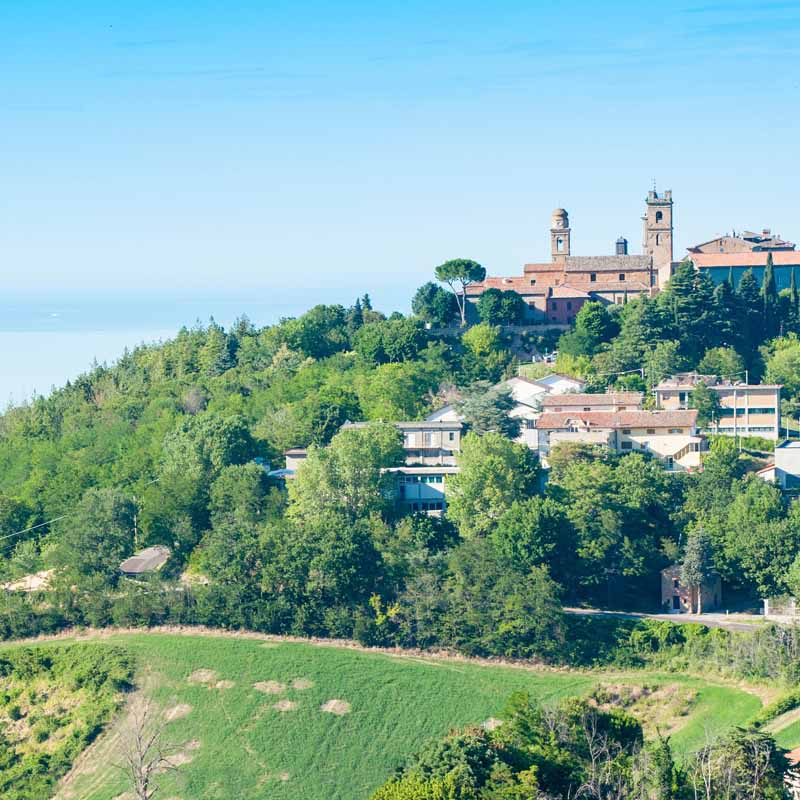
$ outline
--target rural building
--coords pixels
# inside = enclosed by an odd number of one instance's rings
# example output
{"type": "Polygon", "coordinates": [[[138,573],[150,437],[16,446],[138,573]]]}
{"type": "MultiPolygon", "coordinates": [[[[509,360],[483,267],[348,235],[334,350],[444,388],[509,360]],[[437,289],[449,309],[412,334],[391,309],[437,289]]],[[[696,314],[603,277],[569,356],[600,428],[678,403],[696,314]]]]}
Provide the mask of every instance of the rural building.
{"type": "Polygon", "coordinates": [[[659,411],[632,410],[628,411],[593,411],[573,410],[558,412],[544,412],[537,422],[539,453],[544,458],[558,443],[567,442],[603,446],[620,453],[637,452],[647,453],[661,460],[669,471],[690,471],[700,467],[701,453],[708,447],[705,439],[697,433],[697,410],[659,411]]]}
{"type": "MultiPolygon", "coordinates": [[[[698,604],[698,596],[697,587],[689,587],[683,584],[681,577],[681,565],[671,565],[661,571],[661,590],[662,608],[672,613],[690,613],[697,610],[698,604]]],[[[701,607],[703,611],[711,611],[720,608],[722,600],[721,580],[719,576],[708,577],[700,588],[701,607]]]]}
{"type": "Polygon", "coordinates": [[[127,559],[120,564],[120,571],[125,575],[136,576],[153,573],[159,571],[168,560],[171,554],[170,549],[164,546],[157,545],[138,551],[131,557],[127,559]]]}
{"type": "Polygon", "coordinates": [[[774,452],[774,461],[756,473],[764,480],[779,485],[782,490],[796,492],[800,490],[800,440],[788,440],[776,445],[774,452]]]}
{"type": "Polygon", "coordinates": [[[720,406],[718,418],[704,432],[735,436],[756,436],[776,440],[780,438],[780,395],[781,385],[740,383],[721,379],[714,375],[704,375],[693,372],[677,374],[659,383],[654,390],[657,408],[671,410],[686,409],[691,399],[691,393],[699,383],[704,383],[717,394],[720,406]]]}
{"type": "Polygon", "coordinates": [[[524,264],[522,277],[488,277],[482,282],[469,286],[466,291],[469,319],[477,319],[475,305],[485,291],[491,288],[516,291],[525,301],[527,308],[526,322],[530,324],[543,323],[568,326],[586,301],[620,304],[637,295],[653,295],[672,275],[673,243],[673,202],[670,190],[660,195],[655,190],[648,192],[643,219],[643,253],[628,254],[628,241],[621,237],[615,241],[613,255],[576,256],[572,254],[571,228],[567,211],[559,207],[552,212],[550,234],[551,258],[549,262],[524,264]]]}

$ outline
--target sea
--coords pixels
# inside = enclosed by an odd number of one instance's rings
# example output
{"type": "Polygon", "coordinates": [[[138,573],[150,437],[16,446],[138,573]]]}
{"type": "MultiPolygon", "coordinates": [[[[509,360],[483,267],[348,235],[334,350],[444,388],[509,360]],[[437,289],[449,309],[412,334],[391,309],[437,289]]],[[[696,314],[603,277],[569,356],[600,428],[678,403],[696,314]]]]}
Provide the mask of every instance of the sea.
{"type": "MultiPolygon", "coordinates": [[[[318,303],[340,303],[348,307],[362,291],[343,287],[273,290],[210,294],[117,293],[29,295],[6,295],[0,298],[0,410],[25,402],[37,395],[46,395],[90,369],[95,362],[111,365],[128,349],[143,343],[159,342],[174,337],[181,327],[208,322],[211,318],[226,327],[245,314],[257,327],[273,324],[283,318],[297,316],[318,303]]],[[[395,310],[407,313],[410,303],[409,287],[382,287],[369,292],[374,308],[389,313],[395,310]]]]}

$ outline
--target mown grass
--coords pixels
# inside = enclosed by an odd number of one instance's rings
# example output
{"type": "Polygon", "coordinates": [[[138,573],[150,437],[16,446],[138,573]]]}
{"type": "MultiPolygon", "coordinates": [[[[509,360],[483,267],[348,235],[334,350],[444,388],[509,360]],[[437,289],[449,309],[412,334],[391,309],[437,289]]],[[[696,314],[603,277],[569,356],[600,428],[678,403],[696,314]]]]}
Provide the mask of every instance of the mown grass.
{"type": "MultiPolygon", "coordinates": [[[[745,721],[761,707],[758,698],[737,688],[708,684],[696,678],[640,672],[612,674],[541,671],[469,663],[409,658],[301,643],[266,643],[249,639],[151,634],[118,634],[103,641],[126,646],[139,663],[139,679],[164,709],[183,702],[193,707],[189,715],[168,725],[171,741],[200,741],[191,762],[162,778],[164,796],[195,800],[232,797],[307,800],[366,799],[404,759],[430,737],[441,736],[451,728],[498,716],[509,693],[524,689],[543,702],[589,693],[598,682],[686,684],[696,692],[696,701],[685,725],[671,737],[677,750],[684,752],[702,743],[706,735],[745,721]],[[233,681],[235,685],[224,690],[186,682],[188,675],[201,668],[216,670],[218,680],[233,681]],[[342,716],[323,713],[319,708],[331,698],[349,702],[351,712],[342,716]],[[254,682],[276,681],[290,686],[282,695],[268,695],[254,690],[254,682]],[[295,701],[297,708],[281,713],[272,707],[280,699],[295,701]],[[302,690],[289,688],[295,677],[311,680],[314,687],[302,690]]],[[[112,766],[113,754],[101,750],[60,796],[91,800],[112,800],[127,789],[121,773],[112,766]]]]}

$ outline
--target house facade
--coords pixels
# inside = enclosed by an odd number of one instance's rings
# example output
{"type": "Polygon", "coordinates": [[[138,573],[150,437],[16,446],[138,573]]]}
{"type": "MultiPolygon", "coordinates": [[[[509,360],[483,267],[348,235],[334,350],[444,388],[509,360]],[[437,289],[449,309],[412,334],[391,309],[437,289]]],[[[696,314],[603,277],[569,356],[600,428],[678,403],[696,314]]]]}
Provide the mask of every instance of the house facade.
{"type": "Polygon", "coordinates": [[[800,493],[800,440],[788,440],[776,445],[774,452],[774,461],[762,469],[756,473],[765,481],[777,484],[782,490],[795,493],[800,493]]]}
{"type": "Polygon", "coordinates": [[[690,587],[684,584],[681,578],[681,565],[671,565],[661,571],[661,591],[662,609],[670,613],[689,613],[698,611],[698,599],[703,612],[716,610],[720,608],[722,603],[722,593],[721,580],[719,576],[713,576],[706,579],[700,587],[690,587]]]}
{"type": "Polygon", "coordinates": [[[711,433],[735,436],[756,436],[776,440],[780,438],[780,395],[781,385],[740,383],[722,380],[716,376],[696,373],[679,373],[659,383],[654,390],[657,408],[671,410],[686,409],[691,400],[691,393],[699,383],[703,383],[717,395],[719,402],[718,417],[703,431],[711,433]]]}
{"type": "Polygon", "coordinates": [[[630,410],[626,411],[574,411],[544,412],[537,422],[539,453],[545,459],[554,446],[564,442],[604,446],[618,453],[638,452],[647,453],[661,460],[665,468],[671,471],[690,471],[700,468],[702,454],[707,448],[707,443],[697,430],[697,410],[663,411],[630,410]]]}

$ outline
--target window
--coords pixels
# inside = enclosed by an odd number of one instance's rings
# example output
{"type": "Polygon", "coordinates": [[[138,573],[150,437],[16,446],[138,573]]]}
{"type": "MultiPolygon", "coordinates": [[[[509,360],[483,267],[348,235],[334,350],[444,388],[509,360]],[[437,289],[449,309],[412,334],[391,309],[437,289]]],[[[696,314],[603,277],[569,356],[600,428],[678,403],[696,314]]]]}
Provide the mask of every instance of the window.
{"type": "Polygon", "coordinates": [[[631,433],[631,429],[622,429],[622,433],[625,435],[630,435],[631,433]]]}
{"type": "Polygon", "coordinates": [[[679,588],[680,583],[678,578],[674,578],[673,581],[673,588],[679,588]]]}
{"type": "Polygon", "coordinates": [[[558,306],[556,301],[552,301],[551,304],[551,310],[557,310],[558,306]]]}
{"type": "Polygon", "coordinates": [[[632,442],[630,441],[623,441],[621,444],[621,449],[624,450],[631,450],[632,448],[632,442]]]}
{"type": "Polygon", "coordinates": [[[596,282],[596,273],[590,273],[590,281],[592,282],[596,282]]]}
{"type": "Polygon", "coordinates": [[[559,252],[563,252],[564,248],[564,239],[561,237],[557,237],[557,251],[559,252]]]}
{"type": "Polygon", "coordinates": [[[404,447],[408,448],[413,447],[415,443],[414,434],[412,433],[404,433],[404,447]]]}
{"type": "Polygon", "coordinates": [[[530,285],[536,285],[536,279],[530,279],[530,285]]]}
{"type": "Polygon", "coordinates": [[[625,281],[626,277],[625,278],[625,273],[619,273],[618,279],[620,280],[618,281],[625,281]]]}
{"type": "Polygon", "coordinates": [[[655,434],[655,429],[651,428],[647,428],[649,429],[646,429],[647,434],[655,434]]]}
{"type": "Polygon", "coordinates": [[[683,434],[683,429],[679,428],[671,428],[673,429],[669,429],[669,433],[672,434],[683,434]]]}
{"type": "Polygon", "coordinates": [[[567,311],[572,309],[572,305],[571,301],[567,301],[566,304],[567,311]]]}
{"type": "Polygon", "coordinates": [[[591,407],[583,407],[583,411],[587,412],[590,411],[591,411],[591,407]]]}
{"type": "Polygon", "coordinates": [[[662,221],[663,217],[663,213],[660,211],[656,211],[655,217],[655,221],[658,223],[662,221]]]}
{"type": "Polygon", "coordinates": [[[430,447],[434,446],[435,442],[435,434],[432,432],[424,432],[424,444],[426,447],[430,447]]]}
{"type": "Polygon", "coordinates": [[[455,441],[455,432],[450,431],[448,435],[448,440],[451,442],[455,441]]]}
{"type": "Polygon", "coordinates": [[[656,245],[660,245],[661,241],[661,239],[660,234],[656,234],[655,243],[656,245]]]}
{"type": "Polygon", "coordinates": [[[525,420],[524,421],[526,430],[535,430],[536,428],[536,420],[527,419],[525,420]]]}

